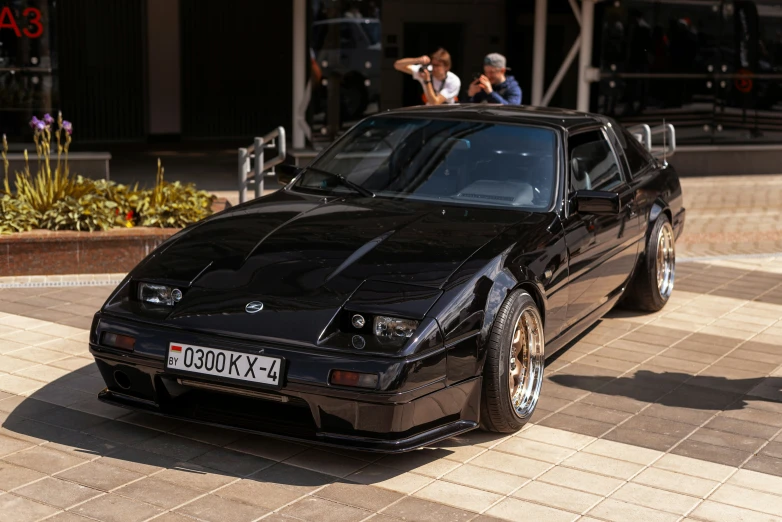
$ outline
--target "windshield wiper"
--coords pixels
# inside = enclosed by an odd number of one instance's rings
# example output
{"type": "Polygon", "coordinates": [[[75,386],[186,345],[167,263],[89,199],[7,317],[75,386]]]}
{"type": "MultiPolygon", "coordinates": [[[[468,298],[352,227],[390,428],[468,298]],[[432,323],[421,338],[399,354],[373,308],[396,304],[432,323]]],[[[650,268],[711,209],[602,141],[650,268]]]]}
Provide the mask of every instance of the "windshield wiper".
{"type": "Polygon", "coordinates": [[[304,170],[310,170],[330,176],[338,180],[340,184],[357,192],[363,196],[368,197],[375,197],[375,195],[372,191],[346,179],[343,175],[335,173],[315,167],[307,166],[304,170]]]}

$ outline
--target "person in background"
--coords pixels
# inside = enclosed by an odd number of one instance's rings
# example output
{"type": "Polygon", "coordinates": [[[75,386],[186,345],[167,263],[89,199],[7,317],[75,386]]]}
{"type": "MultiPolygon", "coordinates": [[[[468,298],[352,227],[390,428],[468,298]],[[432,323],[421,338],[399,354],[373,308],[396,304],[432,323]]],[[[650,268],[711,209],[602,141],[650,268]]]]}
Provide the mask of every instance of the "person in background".
{"type": "Polygon", "coordinates": [[[346,10],[343,16],[346,18],[361,18],[363,17],[361,12],[355,4],[351,4],[350,9],[346,10]]]}
{"type": "Polygon", "coordinates": [[[484,59],[483,74],[476,77],[468,89],[469,103],[493,103],[509,105],[521,105],[522,91],[514,77],[506,74],[510,69],[506,67],[506,58],[498,53],[490,53],[484,59]]]}
{"type": "Polygon", "coordinates": [[[409,74],[422,85],[423,91],[422,99],[426,105],[452,104],[457,102],[457,96],[461,87],[461,81],[458,76],[450,71],[451,63],[450,54],[441,47],[430,56],[423,56],[415,58],[403,58],[396,61],[394,67],[399,71],[409,74]]]}

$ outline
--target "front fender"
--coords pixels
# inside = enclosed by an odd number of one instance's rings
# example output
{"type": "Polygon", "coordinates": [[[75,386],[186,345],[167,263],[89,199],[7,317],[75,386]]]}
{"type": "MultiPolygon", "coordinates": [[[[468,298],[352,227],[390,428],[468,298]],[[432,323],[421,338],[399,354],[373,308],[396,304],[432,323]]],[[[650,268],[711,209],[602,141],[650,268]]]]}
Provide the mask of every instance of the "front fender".
{"type": "Polygon", "coordinates": [[[508,257],[505,253],[494,259],[482,270],[465,283],[456,288],[446,292],[442,299],[447,303],[436,316],[444,336],[447,355],[447,376],[448,384],[453,384],[480,374],[486,357],[486,348],[492,327],[500,308],[510,293],[519,288],[523,288],[531,294],[540,308],[541,317],[545,318],[546,310],[546,301],[542,285],[539,280],[527,266],[509,266],[508,257]]]}
{"type": "Polygon", "coordinates": [[[537,305],[544,326],[547,308],[547,302],[543,286],[530,272],[526,266],[519,270],[520,274],[515,276],[510,269],[505,268],[497,276],[487,298],[484,319],[479,336],[477,361],[478,367],[482,368],[486,357],[487,343],[492,327],[500,308],[511,293],[517,290],[523,290],[530,294],[537,305]]]}
{"type": "Polygon", "coordinates": [[[667,205],[662,199],[658,198],[653,204],[651,209],[649,215],[647,222],[647,232],[651,230],[659,216],[663,213],[666,213],[671,220],[670,210],[667,205]]]}

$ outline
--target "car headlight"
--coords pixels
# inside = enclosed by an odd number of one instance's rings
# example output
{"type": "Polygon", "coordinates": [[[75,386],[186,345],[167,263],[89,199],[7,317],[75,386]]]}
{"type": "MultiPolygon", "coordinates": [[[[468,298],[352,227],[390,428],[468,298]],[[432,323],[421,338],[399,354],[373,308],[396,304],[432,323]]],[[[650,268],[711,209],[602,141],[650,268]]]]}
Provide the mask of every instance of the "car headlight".
{"type": "Polygon", "coordinates": [[[140,283],[138,286],[138,299],[143,302],[168,306],[172,306],[182,298],[182,293],[180,289],[158,284],[146,283],[140,283]]]}
{"type": "Polygon", "coordinates": [[[375,335],[381,337],[411,337],[418,326],[419,322],[414,320],[390,317],[386,316],[376,316],[374,319],[374,325],[373,330],[375,335]]]}

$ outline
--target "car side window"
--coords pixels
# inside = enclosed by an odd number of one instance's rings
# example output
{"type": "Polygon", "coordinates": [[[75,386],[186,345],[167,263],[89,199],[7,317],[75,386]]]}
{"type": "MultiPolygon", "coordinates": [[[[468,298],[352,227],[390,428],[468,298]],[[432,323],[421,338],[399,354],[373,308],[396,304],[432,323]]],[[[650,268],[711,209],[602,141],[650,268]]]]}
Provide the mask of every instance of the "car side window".
{"type": "Polygon", "coordinates": [[[596,131],[591,131],[573,136],[569,139],[570,161],[570,180],[571,192],[578,190],[601,190],[608,191],[616,189],[623,183],[622,177],[616,156],[602,132],[596,131]]]}
{"type": "Polygon", "coordinates": [[[652,156],[648,153],[640,142],[626,129],[620,126],[615,126],[614,130],[621,129],[615,133],[623,149],[630,168],[630,176],[633,176],[644,169],[652,163],[652,156]]]}

